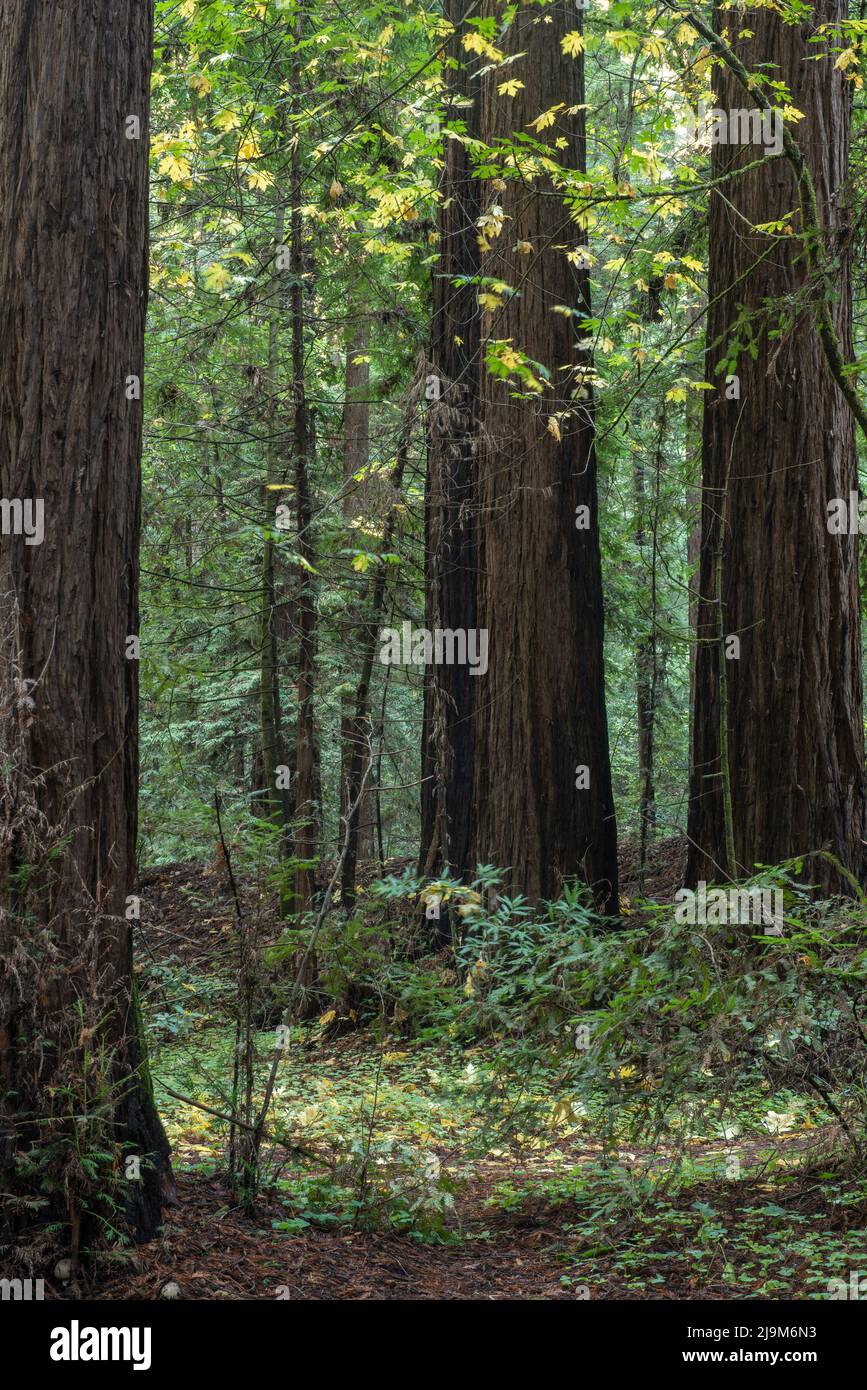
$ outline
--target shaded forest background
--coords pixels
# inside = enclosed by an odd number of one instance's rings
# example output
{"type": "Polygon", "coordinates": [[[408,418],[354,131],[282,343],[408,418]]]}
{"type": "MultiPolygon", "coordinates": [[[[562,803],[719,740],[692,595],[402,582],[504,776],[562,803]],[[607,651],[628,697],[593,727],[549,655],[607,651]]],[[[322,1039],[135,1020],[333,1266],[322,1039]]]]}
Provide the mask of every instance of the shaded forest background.
{"type": "MultiPolygon", "coordinates": [[[[444,143],[437,17],[377,8],[345,17],[333,31],[320,14],[307,16],[298,56],[300,97],[284,91],[291,50],[291,22],[249,16],[241,39],[223,16],[236,58],[213,59],[204,43],[218,46],[220,7],[210,7],[171,30],[158,53],[154,122],[154,280],[149,327],[144,550],[142,856],[149,863],[214,851],[213,793],[220,789],[238,827],[257,819],[275,778],[265,776],[261,711],[262,523],[270,525],[267,585],[280,700],[280,756],[270,760],[296,771],[300,570],[313,588],[316,620],[313,712],[321,777],[319,854],[338,854],[345,721],[356,700],[378,570],[386,574],[376,630],[424,622],[424,498],[430,412],[431,292],[438,269],[437,209],[444,143]],[[287,156],[297,131],[301,172],[304,390],[312,437],[308,534],[299,538],[293,449],[292,271],[272,274],[274,249],[288,238],[287,156]],[[277,44],[283,64],[268,100],[257,102],[250,72],[273,62],[277,44]]],[[[704,337],[702,276],[706,262],[703,220],[683,197],[651,219],[625,275],[618,250],[636,239],[635,190],[611,203],[611,191],[649,170],[661,178],[666,147],[673,171],[702,157],[674,144],[677,114],[658,92],[652,39],[636,32],[621,55],[600,37],[598,72],[590,65],[590,155],[606,220],[592,258],[606,279],[596,332],[607,381],[598,398],[600,520],[606,612],[606,666],[613,783],[621,835],[637,837],[641,820],[636,682],[652,715],[653,766],[646,771],[647,819],[667,835],[685,828],[688,777],[690,538],[697,524],[704,337]],[[609,79],[634,69],[640,99],[609,79]]],[[[375,659],[367,697],[370,725],[377,737],[366,850],[411,859],[418,857],[423,669],[385,666],[375,659]]],[[[541,414],[533,391],[524,391],[527,413],[541,414]]]]}

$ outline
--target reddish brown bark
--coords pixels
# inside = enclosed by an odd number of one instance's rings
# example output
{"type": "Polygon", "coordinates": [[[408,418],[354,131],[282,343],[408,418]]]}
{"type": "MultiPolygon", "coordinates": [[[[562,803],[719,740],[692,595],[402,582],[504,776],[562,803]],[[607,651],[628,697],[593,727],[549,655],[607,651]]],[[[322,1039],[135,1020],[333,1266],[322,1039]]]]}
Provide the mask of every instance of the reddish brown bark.
{"type": "Polygon", "coordinates": [[[60,1218],[72,1250],[95,1235],[92,1218],[128,1155],[142,1160],[141,1180],[119,1181],[118,1194],[134,1237],[150,1238],[159,1223],[168,1147],[154,1108],[132,996],[131,924],[124,915],[135,872],[138,760],[138,667],[128,653],[128,636],[139,634],[138,561],[142,404],[128,378],[142,376],[148,269],[147,137],[152,34],[150,6],[125,1],[67,0],[63,5],[6,0],[0,13],[0,486],[3,497],[44,498],[45,539],[29,547],[21,536],[3,537],[0,553],[0,1049],[4,1111],[0,1180],[8,1225],[60,1218]],[[86,1148],[114,1153],[114,1168],[96,1157],[100,1176],[93,1178],[79,1161],[86,1148]],[[16,1205],[9,1195],[48,1198],[36,1214],[16,1205]],[[126,139],[127,117],[139,117],[139,139],[126,139]]]}
{"type": "MultiPolygon", "coordinates": [[[[482,318],[482,339],[506,340],[549,370],[551,385],[536,400],[515,400],[511,386],[487,372],[482,374],[478,474],[479,575],[477,625],[489,631],[490,664],[487,676],[476,678],[472,859],[508,868],[512,887],[533,898],[557,895],[564,877],[578,876],[589,884],[605,909],[617,909],[616,835],[610,773],[603,667],[603,623],[592,393],[584,375],[590,364],[581,345],[582,316],[590,313],[588,275],[567,258],[585,239],[548,176],[526,167],[521,178],[483,186],[483,212],[496,203],[505,213],[503,229],[482,259],[482,275],[504,281],[516,291],[482,318]],[[588,507],[589,527],[576,529],[576,508],[588,507]],[[576,768],[589,769],[589,787],[576,788],[576,768]],[[548,425],[552,416],[559,418],[559,441],[548,425]]],[[[562,36],[579,27],[580,15],[555,5],[519,10],[499,47],[521,56],[507,70],[525,84],[511,100],[497,93],[504,71],[490,72],[483,80],[481,128],[489,146],[527,130],[541,113],[562,103],[553,123],[538,136],[563,166],[580,172],[586,163],[583,103],[583,61],[562,53],[562,36]]]]}
{"type": "MultiPolygon", "coordinates": [[[[707,398],[704,418],[702,539],[693,772],[691,781],[689,878],[710,880],[811,851],[828,850],[860,875],[864,821],[864,758],[857,538],[827,534],[827,501],[857,488],[853,420],[824,358],[805,281],[798,214],[790,219],[794,235],[775,238],[749,231],[749,226],[785,217],[799,204],[788,161],[774,158],[711,195],[707,379],[721,384],[707,398]],[[727,863],[720,747],[720,665],[715,558],[721,545],[722,631],[740,636],[740,659],[727,661],[729,754],[736,862],[727,863]],[[742,351],[737,366],[741,399],[727,400],[717,367],[746,313],[760,348],[756,359],[742,351]]],[[[763,64],[790,86],[793,104],[805,117],[792,127],[816,183],[819,217],[838,270],[835,327],[847,354],[851,349],[851,300],[843,191],[849,144],[849,100],[842,74],[810,39],[810,26],[784,26],[772,12],[756,10],[744,27],[720,12],[736,52],[749,70],[763,64]],[[750,28],[753,38],[735,38],[740,27],[750,28]]],[[[751,145],[717,145],[711,170],[717,178],[756,159],[762,151],[751,145]]],[[[754,104],[728,70],[718,71],[716,105],[726,111],[754,104]]],[[[806,867],[811,878],[832,889],[845,883],[830,862],[816,857],[806,867]]],[[[847,15],[844,0],[822,0],[814,9],[816,21],[838,22],[847,15]]]]}

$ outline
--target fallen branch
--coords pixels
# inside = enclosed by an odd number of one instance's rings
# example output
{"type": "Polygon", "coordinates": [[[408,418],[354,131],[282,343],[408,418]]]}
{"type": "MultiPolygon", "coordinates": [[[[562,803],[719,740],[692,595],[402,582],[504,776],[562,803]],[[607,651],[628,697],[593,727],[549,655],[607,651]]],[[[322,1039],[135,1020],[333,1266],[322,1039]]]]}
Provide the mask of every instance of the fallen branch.
{"type": "Polygon", "coordinates": [[[174,1098],[212,1115],[230,1124],[253,1131],[254,1127],[239,1119],[218,1111],[207,1105],[175,1091],[159,1078],[155,1077],[164,1090],[174,1098]]]}

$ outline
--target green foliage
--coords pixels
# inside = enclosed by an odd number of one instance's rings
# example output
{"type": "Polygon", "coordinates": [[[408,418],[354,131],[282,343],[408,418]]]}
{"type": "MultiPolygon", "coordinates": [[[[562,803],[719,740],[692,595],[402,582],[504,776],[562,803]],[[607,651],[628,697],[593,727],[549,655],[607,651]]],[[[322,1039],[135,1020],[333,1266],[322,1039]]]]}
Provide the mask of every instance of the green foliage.
{"type": "Polygon", "coordinates": [[[453,1206],[453,1183],[434,1153],[421,1151],[411,1143],[390,1137],[379,1139],[349,1139],[333,1157],[328,1176],[307,1176],[277,1183],[293,1216],[274,1223],[276,1229],[295,1232],[307,1226],[341,1226],[370,1231],[390,1229],[430,1241],[449,1240],[447,1221],[453,1206]]]}
{"type": "Polygon", "coordinates": [[[410,874],[374,885],[373,901],[400,902],[408,895],[437,900],[460,922],[455,973],[440,955],[419,956],[412,927],[402,943],[397,924],[366,928],[354,919],[347,938],[365,945],[355,951],[342,938],[333,955],[325,940],[321,979],[338,984],[332,1001],[338,1009],[349,994],[361,1002],[351,1022],[402,1028],[408,1036],[431,1038],[439,1033],[466,1041],[493,1039],[498,1062],[485,1074],[484,1087],[496,1118],[500,1100],[518,1074],[524,1091],[509,1109],[506,1124],[511,1135],[547,1123],[551,1079],[555,1076],[563,1115],[587,1118],[610,1142],[672,1143],[683,1151],[694,1131],[695,1117],[712,1115],[715,1132],[724,1137],[732,1116],[743,1118],[745,1096],[752,1096],[750,1122],[773,1126],[775,1114],[785,1113],[786,1097],[811,1094],[815,1108],[838,1125],[840,1142],[859,1160],[867,1140],[867,1048],[859,1013],[867,959],[865,908],[850,902],[819,902],[793,876],[795,863],[763,871],[749,885],[785,895],[785,924],[782,936],[762,935],[753,925],[713,927],[678,922],[671,907],[650,904],[643,909],[641,926],[613,928],[595,915],[583,889],[567,887],[562,898],[536,912],[523,901],[496,894],[496,874],[485,872],[470,889],[446,880],[422,887],[410,874]],[[785,1107],[776,1113],[769,1096],[785,1107]]]}

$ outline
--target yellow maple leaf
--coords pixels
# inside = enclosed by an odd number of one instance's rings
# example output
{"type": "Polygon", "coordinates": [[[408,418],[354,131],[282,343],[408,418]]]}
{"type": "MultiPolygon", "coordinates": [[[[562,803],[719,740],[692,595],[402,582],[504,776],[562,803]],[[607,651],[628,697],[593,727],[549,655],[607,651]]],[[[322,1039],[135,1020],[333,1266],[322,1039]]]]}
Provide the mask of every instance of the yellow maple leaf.
{"type": "Polygon", "coordinates": [[[560,102],[539,115],[535,120],[529,123],[529,128],[534,128],[538,133],[554,124],[556,114],[564,108],[564,103],[560,102]]]}
{"type": "Polygon", "coordinates": [[[230,272],[221,263],[213,263],[204,269],[203,282],[207,290],[214,292],[221,292],[231,281],[232,277],[230,272]]]}
{"type": "Polygon", "coordinates": [[[180,183],[188,179],[191,172],[190,162],[185,157],[176,155],[168,152],[160,161],[158,167],[160,172],[167,175],[172,183],[180,183]]]}
{"type": "Polygon", "coordinates": [[[835,69],[845,70],[858,62],[858,54],[856,48],[847,48],[840,53],[834,65],[835,69]]]}
{"type": "Polygon", "coordinates": [[[273,175],[264,169],[255,169],[247,171],[247,178],[248,186],[252,189],[265,189],[269,187],[273,184],[273,175]]]}
{"type": "Polygon", "coordinates": [[[477,32],[473,32],[464,36],[462,42],[465,49],[469,52],[473,52],[488,58],[494,62],[502,62],[504,54],[477,32]]]}
{"type": "Polygon", "coordinates": [[[214,118],[213,125],[217,128],[225,132],[238,127],[241,123],[242,116],[239,112],[229,109],[221,112],[214,118]]]}
{"type": "Polygon", "coordinates": [[[257,158],[261,154],[257,141],[254,136],[248,135],[240,144],[238,150],[238,156],[239,160],[248,161],[257,158]]]}

